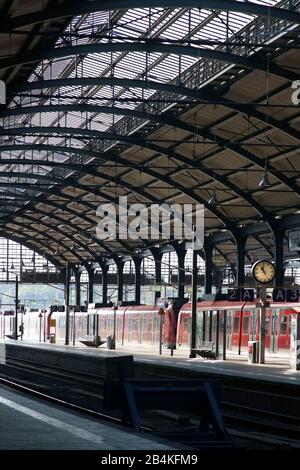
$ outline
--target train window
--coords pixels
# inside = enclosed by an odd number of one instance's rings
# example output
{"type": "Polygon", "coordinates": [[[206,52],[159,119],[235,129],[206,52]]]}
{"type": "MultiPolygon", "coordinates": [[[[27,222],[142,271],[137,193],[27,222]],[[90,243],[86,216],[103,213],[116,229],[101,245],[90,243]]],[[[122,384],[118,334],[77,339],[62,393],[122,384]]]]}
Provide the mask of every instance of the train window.
{"type": "Polygon", "coordinates": [[[280,334],[282,335],[286,335],[287,333],[287,328],[288,318],[287,316],[283,316],[281,317],[280,328],[280,334]]]}
{"type": "Polygon", "coordinates": [[[239,329],[239,317],[234,317],[233,330],[234,333],[238,333],[239,329]]]}
{"type": "Polygon", "coordinates": [[[248,334],[249,326],[249,317],[244,317],[243,320],[243,334],[248,334]]]}

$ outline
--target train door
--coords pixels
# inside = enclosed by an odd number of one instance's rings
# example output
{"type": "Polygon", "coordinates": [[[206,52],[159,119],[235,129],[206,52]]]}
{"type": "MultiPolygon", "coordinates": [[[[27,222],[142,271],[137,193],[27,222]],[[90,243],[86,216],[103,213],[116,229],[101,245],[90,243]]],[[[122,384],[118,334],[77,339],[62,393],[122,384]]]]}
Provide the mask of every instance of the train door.
{"type": "Polygon", "coordinates": [[[96,315],[94,314],[88,314],[87,327],[87,335],[94,338],[96,333],[96,315]]]}
{"type": "Polygon", "coordinates": [[[290,322],[290,315],[286,314],[285,310],[280,311],[279,320],[279,327],[278,346],[279,350],[282,349],[288,350],[290,347],[290,331],[291,327],[290,322]]]}
{"type": "MultiPolygon", "coordinates": [[[[182,346],[187,347],[190,345],[191,323],[191,316],[189,313],[185,312],[180,312],[179,314],[178,321],[178,325],[177,340],[178,346],[182,346]]],[[[198,331],[199,325],[198,327],[199,312],[197,312],[197,316],[196,331],[198,331]]],[[[196,336],[198,336],[198,333],[196,333],[196,336]]]]}
{"type": "Polygon", "coordinates": [[[278,352],[279,348],[278,347],[278,342],[279,322],[279,310],[277,309],[272,309],[270,312],[270,341],[269,348],[270,352],[278,352]]]}
{"type": "Polygon", "coordinates": [[[249,311],[244,311],[243,314],[243,320],[241,330],[241,346],[243,347],[247,347],[248,349],[248,345],[250,333],[250,328],[252,312],[251,310],[249,311]]]}
{"type": "Polygon", "coordinates": [[[234,327],[234,318],[233,320],[234,311],[230,310],[227,310],[226,321],[226,326],[225,324],[226,332],[226,349],[231,350],[232,348],[232,334],[234,327]]]}
{"type": "Polygon", "coordinates": [[[234,347],[238,347],[239,343],[240,322],[240,312],[238,311],[233,311],[232,314],[232,319],[231,323],[232,327],[231,342],[232,340],[231,346],[234,347]]]}

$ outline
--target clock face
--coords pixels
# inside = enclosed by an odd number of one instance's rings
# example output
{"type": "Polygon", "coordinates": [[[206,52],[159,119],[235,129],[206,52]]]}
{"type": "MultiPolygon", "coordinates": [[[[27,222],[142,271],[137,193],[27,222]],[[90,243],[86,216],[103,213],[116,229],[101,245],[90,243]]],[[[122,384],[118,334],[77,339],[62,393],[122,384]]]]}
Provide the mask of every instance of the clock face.
{"type": "Polygon", "coordinates": [[[275,267],[271,262],[264,260],[260,260],[255,263],[252,268],[252,272],[253,276],[258,283],[266,284],[272,282],[275,277],[276,273],[276,271],[275,267]]]}

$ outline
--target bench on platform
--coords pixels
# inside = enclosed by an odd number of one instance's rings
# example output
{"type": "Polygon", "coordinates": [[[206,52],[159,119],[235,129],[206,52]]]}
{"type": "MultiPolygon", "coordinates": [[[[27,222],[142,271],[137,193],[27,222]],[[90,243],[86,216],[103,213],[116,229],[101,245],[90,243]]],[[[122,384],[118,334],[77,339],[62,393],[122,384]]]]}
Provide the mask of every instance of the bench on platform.
{"type": "Polygon", "coordinates": [[[202,341],[197,349],[194,349],[194,352],[199,355],[205,358],[212,359],[217,359],[217,355],[215,351],[214,350],[214,342],[208,341],[202,341]]]}
{"type": "Polygon", "coordinates": [[[99,336],[92,339],[80,340],[78,341],[85,345],[89,347],[95,347],[97,348],[103,344],[107,343],[106,342],[106,340],[101,340],[101,337],[99,336]]]}

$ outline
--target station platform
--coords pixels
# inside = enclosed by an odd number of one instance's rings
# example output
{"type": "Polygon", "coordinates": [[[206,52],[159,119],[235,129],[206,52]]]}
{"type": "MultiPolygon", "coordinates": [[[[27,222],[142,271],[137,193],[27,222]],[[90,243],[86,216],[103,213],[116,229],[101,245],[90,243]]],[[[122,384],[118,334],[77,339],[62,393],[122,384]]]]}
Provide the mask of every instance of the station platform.
{"type": "Polygon", "coordinates": [[[80,450],[84,451],[89,450],[105,451],[110,450],[161,450],[161,451],[178,449],[175,443],[159,442],[153,437],[144,436],[128,429],[124,430],[113,424],[107,424],[90,417],[83,417],[75,412],[65,411],[60,407],[48,404],[38,399],[29,397],[21,393],[12,391],[4,386],[0,386],[0,450],[80,450]]]}
{"type": "MultiPolygon", "coordinates": [[[[170,349],[163,348],[162,355],[159,355],[157,348],[143,348],[140,346],[122,347],[117,345],[116,350],[109,350],[110,354],[120,355],[120,353],[126,353],[134,356],[134,362],[139,365],[146,364],[160,365],[190,371],[227,377],[237,377],[264,382],[269,382],[290,384],[300,386],[300,372],[290,368],[290,359],[288,354],[266,353],[266,364],[249,364],[247,355],[244,351],[240,356],[234,351],[227,353],[227,360],[212,360],[199,357],[192,359],[189,358],[189,350],[185,349],[174,350],[172,357],[170,349]]],[[[23,344],[33,345],[43,348],[53,348],[59,351],[70,351],[83,353],[89,356],[96,356],[107,350],[103,345],[99,349],[86,347],[80,343],[68,346],[58,343],[54,344],[44,343],[23,342],[23,344]]],[[[1,351],[7,343],[15,340],[4,340],[0,342],[0,363],[3,361],[1,351]]]]}

